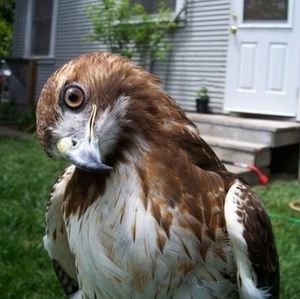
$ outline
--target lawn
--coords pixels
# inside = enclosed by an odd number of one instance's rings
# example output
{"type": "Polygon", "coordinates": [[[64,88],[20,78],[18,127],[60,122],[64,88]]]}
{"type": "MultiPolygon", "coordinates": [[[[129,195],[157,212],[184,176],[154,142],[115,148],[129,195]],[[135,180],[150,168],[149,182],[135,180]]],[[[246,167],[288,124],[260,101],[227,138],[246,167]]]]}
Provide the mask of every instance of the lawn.
{"type": "MultiPolygon", "coordinates": [[[[35,139],[25,140],[0,136],[0,241],[0,298],[20,298],[37,299],[64,298],[52,269],[52,266],[43,247],[41,242],[44,232],[44,212],[50,188],[56,178],[65,166],[63,162],[50,160],[41,150],[35,139]]],[[[300,213],[293,212],[288,206],[288,201],[300,198],[300,184],[294,180],[281,180],[273,180],[267,189],[256,188],[264,202],[271,217],[274,229],[281,262],[281,298],[288,299],[295,299],[300,297],[300,213]]]]}

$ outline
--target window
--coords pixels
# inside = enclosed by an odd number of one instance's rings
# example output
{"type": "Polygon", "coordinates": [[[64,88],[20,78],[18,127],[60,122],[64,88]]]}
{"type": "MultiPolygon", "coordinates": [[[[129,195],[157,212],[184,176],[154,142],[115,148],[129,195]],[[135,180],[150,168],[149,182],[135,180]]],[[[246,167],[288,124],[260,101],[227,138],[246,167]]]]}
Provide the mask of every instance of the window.
{"type": "Polygon", "coordinates": [[[142,4],[147,12],[152,14],[157,13],[159,8],[160,4],[163,4],[171,9],[171,11],[175,11],[176,9],[176,0],[155,0],[151,1],[143,0],[131,0],[131,3],[134,4],[142,4]]]}
{"type": "Polygon", "coordinates": [[[288,18],[288,9],[289,1],[285,0],[245,0],[244,5],[244,21],[286,21],[288,18]]]}
{"type": "Polygon", "coordinates": [[[53,8],[53,4],[54,0],[32,0],[32,14],[31,33],[31,37],[30,54],[33,56],[49,56],[51,53],[51,35],[53,8]]]}

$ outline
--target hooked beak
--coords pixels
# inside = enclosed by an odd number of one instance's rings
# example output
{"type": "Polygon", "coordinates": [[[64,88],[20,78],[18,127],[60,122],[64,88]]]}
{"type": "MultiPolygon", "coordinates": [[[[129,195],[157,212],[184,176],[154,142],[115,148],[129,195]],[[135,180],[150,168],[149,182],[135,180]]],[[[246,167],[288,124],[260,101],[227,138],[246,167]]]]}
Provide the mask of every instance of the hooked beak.
{"type": "Polygon", "coordinates": [[[98,144],[98,140],[94,135],[94,128],[95,118],[97,110],[96,105],[93,105],[92,110],[87,126],[87,133],[82,140],[78,140],[72,137],[64,137],[58,140],[56,145],[59,152],[63,157],[72,163],[77,167],[82,170],[87,172],[102,173],[107,173],[112,170],[112,167],[102,163],[101,156],[98,144]]]}

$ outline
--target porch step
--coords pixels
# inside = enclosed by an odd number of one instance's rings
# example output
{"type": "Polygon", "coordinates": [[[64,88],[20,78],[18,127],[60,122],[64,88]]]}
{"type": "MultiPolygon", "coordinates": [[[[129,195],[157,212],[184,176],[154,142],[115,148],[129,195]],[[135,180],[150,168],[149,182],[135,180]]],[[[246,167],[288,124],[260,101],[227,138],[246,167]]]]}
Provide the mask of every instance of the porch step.
{"type": "Polygon", "coordinates": [[[187,116],[199,127],[201,135],[209,135],[209,136],[226,138],[232,140],[244,141],[264,145],[271,147],[276,147],[300,143],[300,123],[288,121],[268,120],[257,119],[251,118],[247,118],[225,115],[202,114],[196,113],[187,113],[187,116]]]}
{"type": "Polygon", "coordinates": [[[211,146],[217,155],[221,160],[233,162],[237,162],[249,164],[254,165],[261,167],[269,166],[271,159],[271,152],[269,147],[265,145],[250,142],[240,141],[211,136],[202,135],[201,137],[211,146]]]}
{"type": "MultiPolygon", "coordinates": [[[[187,116],[199,127],[200,133],[203,138],[214,150],[221,160],[232,162],[238,162],[257,166],[268,174],[270,168],[278,164],[278,156],[273,153],[285,153],[285,149],[293,150],[293,155],[285,158],[292,163],[299,163],[295,151],[299,149],[296,145],[300,143],[300,123],[284,120],[257,119],[253,118],[228,115],[200,114],[198,113],[187,113],[187,116]]],[[[257,175],[248,169],[227,165],[228,169],[251,184],[259,183],[259,179],[257,175]]]]}

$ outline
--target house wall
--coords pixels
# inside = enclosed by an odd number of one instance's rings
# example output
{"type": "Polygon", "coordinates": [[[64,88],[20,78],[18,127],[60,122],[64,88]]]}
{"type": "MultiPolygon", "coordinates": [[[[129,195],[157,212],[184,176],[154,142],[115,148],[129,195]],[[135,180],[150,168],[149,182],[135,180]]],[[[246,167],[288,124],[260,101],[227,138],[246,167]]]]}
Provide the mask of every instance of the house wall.
{"type": "Polygon", "coordinates": [[[45,82],[52,72],[66,62],[72,58],[86,52],[96,50],[105,50],[105,46],[95,42],[87,41],[86,38],[91,31],[91,26],[86,16],[86,7],[90,4],[98,2],[94,0],[77,0],[74,6],[74,1],[62,0],[58,0],[56,26],[54,54],[55,58],[52,62],[46,59],[40,62],[39,72],[38,73],[36,93],[38,95],[45,82]]]}
{"type": "Polygon", "coordinates": [[[228,35],[230,12],[230,0],[187,0],[184,23],[177,29],[172,37],[172,50],[168,60],[163,62],[156,63],[153,71],[166,81],[166,88],[172,97],[174,97],[180,106],[189,111],[195,111],[195,94],[197,89],[204,85],[208,88],[211,97],[210,106],[213,112],[222,112],[223,108],[225,78],[226,72],[227,47],[229,39],[228,35]]]}
{"type": "Polygon", "coordinates": [[[14,40],[13,47],[13,52],[14,56],[19,57],[24,57],[25,38],[26,20],[27,16],[25,12],[27,11],[27,0],[18,0],[16,4],[15,11],[14,33],[13,40],[14,40]]]}
{"type": "MultiPolygon", "coordinates": [[[[167,91],[185,110],[195,111],[195,91],[203,85],[208,87],[211,98],[211,108],[213,112],[221,112],[223,105],[226,64],[230,10],[230,0],[187,0],[186,11],[179,27],[171,37],[173,47],[167,60],[154,63],[153,72],[163,80],[163,84],[167,91]]],[[[74,6],[74,1],[64,0],[57,0],[58,4],[55,43],[55,59],[44,59],[39,61],[36,92],[37,96],[47,78],[56,68],[73,57],[85,52],[95,50],[105,50],[105,46],[98,43],[84,40],[91,30],[90,24],[86,17],[86,6],[91,3],[97,3],[97,0],[78,0],[74,6]]],[[[17,9],[23,17],[16,21],[14,55],[20,56],[24,52],[25,20],[24,14],[28,0],[17,0],[17,9]]]]}

